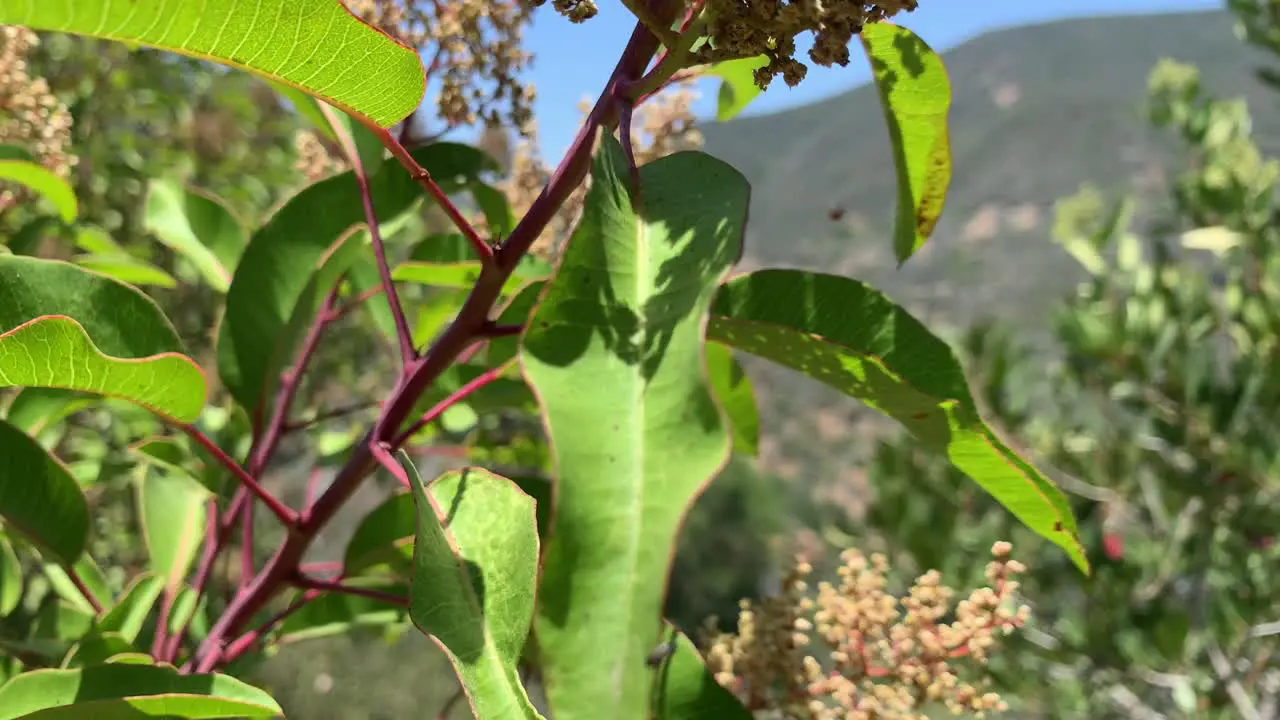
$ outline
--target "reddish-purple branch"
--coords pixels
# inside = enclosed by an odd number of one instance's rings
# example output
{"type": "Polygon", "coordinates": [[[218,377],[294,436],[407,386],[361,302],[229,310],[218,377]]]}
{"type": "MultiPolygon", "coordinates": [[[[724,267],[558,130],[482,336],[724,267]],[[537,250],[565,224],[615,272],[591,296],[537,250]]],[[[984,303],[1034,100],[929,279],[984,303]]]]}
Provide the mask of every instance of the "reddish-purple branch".
{"type": "Polygon", "coordinates": [[[93,609],[95,613],[100,614],[103,612],[103,607],[99,599],[95,596],[86,583],[73,566],[67,564],[64,568],[67,575],[73,584],[86,601],[93,609]]]}
{"type": "Polygon", "coordinates": [[[401,164],[438,204],[463,236],[467,238],[483,265],[492,263],[495,254],[492,246],[481,237],[474,227],[461,213],[448,195],[435,181],[429,172],[414,159],[406,147],[395,140],[387,130],[374,126],[368,128],[377,135],[383,144],[401,164]]]}
{"type": "MultiPolygon", "coordinates": [[[[660,43],[643,25],[638,23],[609,81],[567,153],[551,179],[498,252],[482,241],[433,180],[385,130],[380,130],[381,141],[445,209],[473,243],[483,259],[481,274],[456,318],[423,355],[412,362],[398,380],[374,427],[356,447],[329,487],[293,528],[282,544],[246,588],[233,599],[202,642],[191,665],[197,672],[209,672],[232,653],[225,640],[244,628],[297,573],[297,567],[318,532],[350,498],[377,464],[374,454],[388,456],[383,443],[405,423],[422,393],[468,349],[482,338],[492,310],[517,263],[540,236],[569,195],[583,181],[589,168],[596,132],[615,126],[617,88],[642,76],[660,43]]],[[[676,6],[669,2],[658,14],[662,20],[674,20],[676,6]]]]}
{"type": "Polygon", "coordinates": [[[283,429],[284,434],[305,429],[326,421],[340,418],[376,408],[381,404],[375,401],[364,401],[322,411],[313,416],[308,418],[286,423],[283,429]]]}
{"type": "Polygon", "coordinates": [[[178,425],[182,430],[235,476],[242,486],[267,507],[286,526],[291,525],[297,521],[297,514],[264,489],[254,477],[231,458],[205,435],[193,426],[185,423],[178,425]]]}
{"type": "Polygon", "coordinates": [[[499,377],[508,369],[509,364],[505,364],[490,369],[468,382],[425,412],[423,416],[410,427],[395,438],[391,443],[392,447],[398,448],[423,428],[440,417],[443,413],[475,392],[499,377]]]}
{"type": "Polygon", "coordinates": [[[368,588],[345,584],[337,580],[326,580],[298,575],[292,580],[292,584],[300,588],[324,592],[331,592],[368,598],[400,607],[408,607],[408,598],[403,596],[368,588]]]}
{"type": "Polygon", "coordinates": [[[248,473],[258,477],[266,468],[288,423],[289,413],[306,369],[319,346],[319,342],[327,325],[331,322],[339,291],[340,280],[330,289],[304,337],[293,365],[282,373],[270,418],[262,434],[255,443],[250,453],[248,473]]]}
{"type": "Polygon", "coordinates": [[[401,354],[402,364],[406,367],[416,359],[417,355],[410,328],[392,278],[368,179],[358,154],[353,148],[351,155],[354,173],[358,184],[361,200],[382,285],[392,315],[401,354]]]}
{"type": "Polygon", "coordinates": [[[241,534],[240,557],[240,571],[238,583],[238,588],[242,589],[255,574],[253,549],[254,545],[254,500],[251,496],[243,505],[239,519],[241,534]]]}

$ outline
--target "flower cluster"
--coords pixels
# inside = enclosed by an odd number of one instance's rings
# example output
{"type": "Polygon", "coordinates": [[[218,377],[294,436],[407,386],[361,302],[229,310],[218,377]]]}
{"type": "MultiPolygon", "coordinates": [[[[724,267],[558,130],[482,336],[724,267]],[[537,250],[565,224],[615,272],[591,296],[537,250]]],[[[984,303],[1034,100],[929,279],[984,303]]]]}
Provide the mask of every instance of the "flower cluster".
{"type": "Polygon", "coordinates": [[[820,583],[812,594],[805,580],[813,568],[800,558],[786,579],[781,594],[754,604],[743,600],[736,634],[712,634],[706,659],[718,682],[735,693],[757,716],[803,720],[883,720],[926,720],[927,706],[944,706],[954,714],[979,716],[1006,708],[999,696],[961,678],[962,662],[981,669],[1001,636],[1024,624],[1030,611],[1024,606],[1013,608],[1018,576],[1026,568],[1009,558],[1010,543],[1000,542],[994,545],[986,575],[990,586],[978,589],[952,607],[953,591],[943,585],[936,570],[919,577],[904,598],[887,591],[887,560],[879,554],[868,557],[853,549],[841,554],[840,584],[820,583]],[[821,643],[826,652],[816,654],[811,648],[821,643]]]}
{"type": "MultiPolygon", "coordinates": [[[[58,101],[43,78],[32,78],[29,74],[26,58],[28,52],[40,42],[35,32],[12,26],[0,26],[0,145],[15,145],[28,150],[37,162],[61,176],[68,176],[77,159],[70,152],[72,118],[66,107],[58,101]]],[[[20,192],[0,187],[0,209],[6,208],[20,198],[20,192]]]]}
{"type": "Polygon", "coordinates": [[[532,118],[533,88],[520,80],[519,75],[528,66],[531,56],[523,50],[523,33],[532,16],[532,5],[521,0],[431,0],[344,0],[353,13],[409,46],[427,52],[429,76],[439,85],[438,115],[450,127],[469,125],[482,121],[524,128],[532,118]]]}
{"type": "Polygon", "coordinates": [[[720,60],[766,55],[770,62],[755,72],[756,83],[763,89],[779,74],[789,86],[794,86],[803,80],[808,67],[795,58],[796,37],[806,32],[813,33],[814,42],[809,54],[811,61],[819,66],[846,65],[850,58],[849,44],[865,25],[886,20],[901,12],[910,12],[917,8],[919,0],[879,0],[873,3],[862,0],[764,0],[749,2],[737,0],[707,0],[709,45],[700,50],[697,56],[700,62],[715,62],[720,60]]]}
{"type": "Polygon", "coordinates": [[[338,153],[331,152],[322,142],[317,134],[309,129],[296,132],[294,139],[296,158],[294,167],[306,180],[309,185],[331,176],[349,170],[349,163],[338,153]]]}
{"type": "MultiPolygon", "coordinates": [[[[632,124],[631,139],[636,162],[641,165],[681,150],[696,149],[702,145],[702,134],[695,128],[696,117],[691,108],[697,95],[692,86],[693,79],[685,79],[671,85],[636,108],[632,124]]],[[[522,217],[547,183],[551,173],[536,152],[536,127],[530,126],[526,137],[511,153],[508,176],[497,187],[504,192],[515,216],[522,217]]],[[[552,257],[567,239],[580,216],[589,183],[589,177],[566,200],[531,251],[544,258],[552,257]]],[[[579,108],[584,114],[590,110],[586,102],[579,108]]],[[[482,227],[482,219],[476,222],[482,227]]]]}

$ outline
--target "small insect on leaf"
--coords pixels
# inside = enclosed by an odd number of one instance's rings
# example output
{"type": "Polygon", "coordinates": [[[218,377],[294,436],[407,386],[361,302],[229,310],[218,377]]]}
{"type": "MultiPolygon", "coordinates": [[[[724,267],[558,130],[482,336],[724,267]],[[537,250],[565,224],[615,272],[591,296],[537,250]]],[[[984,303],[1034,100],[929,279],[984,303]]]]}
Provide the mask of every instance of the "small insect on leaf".
{"type": "Polygon", "coordinates": [[[661,643],[650,652],[646,657],[646,665],[650,667],[657,667],[660,665],[673,654],[675,650],[675,642],[667,641],[661,643]]]}

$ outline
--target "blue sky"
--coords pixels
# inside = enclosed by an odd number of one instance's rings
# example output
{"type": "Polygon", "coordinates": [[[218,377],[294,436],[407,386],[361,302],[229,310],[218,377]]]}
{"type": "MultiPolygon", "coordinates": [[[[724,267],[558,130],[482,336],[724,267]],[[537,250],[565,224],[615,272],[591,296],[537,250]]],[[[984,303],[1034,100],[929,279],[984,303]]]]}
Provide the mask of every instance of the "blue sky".
{"type": "MultiPolygon", "coordinates": [[[[538,10],[526,41],[536,60],[529,76],[539,90],[535,108],[542,150],[549,162],[557,161],[577,130],[580,114],[576,105],[585,95],[594,99],[613,66],[634,22],[618,0],[598,0],[601,14],[584,24],[574,25],[556,15],[549,4],[538,10]]],[[[921,0],[920,9],[897,19],[938,50],[948,49],[984,31],[1072,16],[1208,9],[1223,6],[1222,0],[921,0]]],[[[812,68],[803,85],[790,90],[780,80],[752,104],[749,113],[772,112],[844,91],[869,80],[869,66],[857,57],[847,68],[812,68]]],[[[700,115],[713,114],[715,85],[708,81],[701,84],[700,115]]]]}

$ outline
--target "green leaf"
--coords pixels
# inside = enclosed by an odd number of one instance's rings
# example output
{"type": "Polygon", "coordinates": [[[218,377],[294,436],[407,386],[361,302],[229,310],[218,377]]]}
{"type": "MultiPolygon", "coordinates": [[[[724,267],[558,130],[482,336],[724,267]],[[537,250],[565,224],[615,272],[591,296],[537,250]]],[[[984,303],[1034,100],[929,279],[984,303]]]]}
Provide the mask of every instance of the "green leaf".
{"type": "Polygon", "coordinates": [[[177,473],[162,467],[154,467],[143,472],[137,488],[138,512],[143,532],[143,537],[151,558],[151,569],[164,578],[166,587],[175,593],[188,572],[203,539],[207,517],[207,502],[212,496],[210,492],[185,473],[177,473]]]}
{"type": "MultiPolygon", "coordinates": [[[[502,325],[514,325],[527,326],[546,286],[544,281],[535,281],[520,290],[503,308],[499,314],[497,322],[502,325]]],[[[519,352],[520,336],[512,335],[491,340],[487,352],[487,360],[490,367],[495,367],[515,358],[519,352]]]]}
{"type": "MultiPolygon", "coordinates": [[[[377,266],[370,254],[365,261],[358,261],[348,269],[347,280],[351,287],[351,295],[357,295],[381,287],[381,280],[377,266]]],[[[394,318],[385,297],[378,296],[367,299],[362,304],[364,311],[368,313],[383,336],[392,342],[396,342],[397,334],[394,318]]]]}
{"type": "MultiPolygon", "coordinates": [[[[236,400],[251,413],[277,380],[281,367],[292,358],[293,350],[315,309],[341,273],[353,264],[358,253],[367,250],[352,242],[353,238],[367,239],[367,234],[352,231],[365,223],[361,197],[353,173],[347,172],[313,185],[289,199],[251,239],[227,292],[226,315],[220,329],[218,344],[218,365],[223,382],[236,400]]],[[[495,169],[491,160],[480,151],[464,145],[436,143],[413,152],[414,158],[436,178],[447,192],[454,191],[483,171],[495,169]]],[[[421,195],[420,187],[398,163],[385,163],[379,173],[370,179],[371,191],[380,220],[387,222],[409,208],[421,195]]]]}
{"type": "Polygon", "coordinates": [[[163,244],[191,263],[207,284],[219,292],[225,293],[231,282],[231,269],[235,266],[247,242],[246,232],[230,210],[217,199],[188,188],[173,180],[152,180],[149,185],[145,208],[144,228],[163,244]]]}
{"type": "Polygon", "coordinates": [[[268,81],[279,94],[306,120],[313,130],[318,131],[325,139],[332,140],[337,139],[329,122],[316,99],[296,87],[271,80],[268,81]]]}
{"type": "Polygon", "coordinates": [[[751,720],[752,714],[727,690],[718,684],[706,667],[698,651],[686,636],[672,628],[668,628],[670,654],[659,666],[655,683],[655,720],[702,720],[712,718],[719,720],[751,720]]]}
{"type": "Polygon", "coordinates": [[[169,619],[169,633],[175,633],[182,632],[184,628],[188,629],[193,637],[197,639],[204,639],[208,633],[207,595],[199,594],[189,585],[184,585],[177,595],[169,619]]]}
{"type": "Polygon", "coordinates": [[[39,216],[21,226],[11,237],[4,238],[13,254],[34,256],[38,254],[41,249],[42,244],[50,239],[61,240],[71,239],[71,229],[57,218],[46,216],[39,216]]]}
{"type": "Polygon", "coordinates": [[[898,179],[898,205],[893,248],[900,264],[921,248],[933,231],[942,212],[951,175],[951,153],[949,141],[948,116],[951,100],[950,83],[942,61],[925,42],[908,29],[888,23],[866,24],[861,33],[861,39],[870,61],[889,131],[898,179]]]}
{"type": "Polygon", "coordinates": [[[707,70],[707,74],[722,78],[717,100],[717,120],[722,122],[732,119],[748,106],[761,92],[754,79],[754,71],[768,64],[768,58],[764,55],[752,57],[719,62],[707,70]]]}
{"type": "Polygon", "coordinates": [[[152,47],[247,70],[271,80],[299,88],[342,109],[365,117],[383,128],[394,125],[419,106],[425,89],[425,72],[416,52],[354,17],[342,5],[331,0],[258,0],[248,3],[231,0],[207,0],[197,4],[150,0],[77,0],[73,3],[51,3],[44,0],[7,0],[0,8],[0,24],[24,25],[33,29],[65,32],[152,47]]]}
{"type": "Polygon", "coordinates": [[[23,147],[12,145],[0,145],[0,160],[7,160],[34,161],[35,158],[30,151],[23,147]]]}
{"type": "Polygon", "coordinates": [[[0,256],[0,386],[59,387],[126,399],[182,422],[194,421],[205,403],[206,389],[204,375],[194,362],[180,354],[183,348],[175,330],[152,300],[133,287],[67,263],[20,256],[0,256]]]}
{"type": "Polygon", "coordinates": [[[83,553],[86,545],[89,521],[87,504],[76,481],[62,465],[32,439],[6,422],[0,422],[0,517],[10,529],[18,531],[62,563],[72,565],[83,553]]]}
{"type": "Polygon", "coordinates": [[[978,413],[961,366],[950,347],[899,306],[865,284],[845,277],[793,270],[764,270],[733,278],[716,297],[708,338],[768,359],[826,383],[901,423],[926,447],[945,456],[1034,531],[1063,548],[1083,571],[1088,567],[1070,509],[1061,490],[1007,447],[985,424],[978,413]]]}
{"type": "Polygon", "coordinates": [[[754,390],[750,379],[729,348],[717,343],[707,343],[706,348],[706,358],[708,374],[712,389],[731,426],[735,452],[751,456],[758,454],[760,421],[754,390]]]}
{"type": "Polygon", "coordinates": [[[267,693],[225,675],[180,675],[170,667],[127,664],[110,664],[72,670],[38,670],[17,676],[0,688],[0,720],[83,720],[89,718],[108,720],[157,716],[167,718],[269,718],[279,716],[283,711],[267,693]]]}
{"type": "MultiPolygon", "coordinates": [[[[278,643],[284,644],[346,633],[357,627],[379,627],[403,622],[407,615],[406,609],[372,597],[343,593],[323,593],[289,616],[279,627],[278,643]]],[[[384,579],[353,578],[344,580],[344,584],[403,597],[407,595],[407,588],[404,582],[389,581],[384,579]]]]}
{"type": "MultiPolygon", "coordinates": [[[[479,278],[481,267],[480,262],[439,263],[429,263],[409,261],[399,265],[393,270],[392,279],[397,282],[411,282],[438,287],[458,289],[470,289],[479,278]]],[[[507,280],[502,289],[502,295],[508,295],[520,289],[530,278],[514,272],[507,280]]]]}
{"type": "Polygon", "coordinates": [[[557,720],[604,717],[621,720],[646,718],[651,678],[643,660],[660,638],[665,583],[680,522],[685,511],[730,455],[731,441],[703,375],[703,327],[715,289],[739,255],[750,193],[746,180],[730,166],[701,152],[680,152],[639,168],[640,205],[633,207],[629,169],[619,142],[606,135],[596,158],[582,217],[524,337],[521,357],[527,378],[541,401],[558,472],[553,526],[545,553],[536,627],[548,700],[557,720]]]}
{"type": "Polygon", "coordinates": [[[515,218],[504,194],[500,191],[488,184],[478,182],[472,184],[470,189],[474,199],[484,216],[488,227],[488,233],[492,236],[504,238],[511,234],[515,224],[515,218]]]}
{"type": "Polygon", "coordinates": [[[98,624],[97,629],[102,632],[110,632],[117,633],[128,642],[134,642],[140,633],[147,617],[164,588],[164,578],[149,572],[144,572],[136,577],[125,590],[119,602],[108,610],[98,624]]]}
{"type": "MultiPolygon", "coordinates": [[[[70,183],[49,170],[36,163],[16,160],[0,160],[0,182],[15,182],[42,196],[54,206],[63,222],[68,223],[74,222],[78,214],[78,206],[74,191],[70,183]]],[[[8,6],[0,7],[0,24],[5,23],[5,19],[8,14],[8,6]]]]}
{"type": "Polygon", "coordinates": [[[147,262],[125,255],[81,255],[73,259],[75,264],[131,285],[146,285],[173,288],[177,286],[176,280],[165,271],[147,262]]]}
{"type": "Polygon", "coordinates": [[[416,511],[412,495],[405,493],[392,496],[368,513],[357,527],[348,543],[344,558],[344,575],[352,577],[380,565],[389,565],[393,571],[407,573],[411,568],[414,535],[416,531],[416,511]]]}
{"type": "Polygon", "coordinates": [[[79,392],[53,388],[26,387],[19,391],[9,406],[5,418],[9,423],[33,437],[41,435],[44,431],[77,412],[94,404],[94,399],[79,392]]]}
{"type": "MultiPolygon", "coordinates": [[[[114,600],[106,577],[102,570],[86,553],[80,556],[72,566],[76,574],[81,580],[93,599],[102,607],[109,607],[114,600]]],[[[50,563],[43,566],[43,570],[53,589],[58,596],[85,612],[93,614],[96,610],[63,567],[50,563]]]]}
{"type": "Polygon", "coordinates": [[[63,661],[61,668],[69,668],[102,665],[110,658],[120,654],[137,652],[137,648],[133,644],[118,633],[95,630],[84,637],[72,647],[63,661]]]}
{"type": "Polygon", "coordinates": [[[17,607],[21,600],[23,588],[23,570],[11,541],[6,537],[0,535],[0,618],[10,615],[17,607]]]}
{"type": "Polygon", "coordinates": [[[127,251],[116,242],[105,229],[91,225],[82,225],[75,229],[75,245],[88,253],[94,254],[107,255],[127,254],[127,251]]]}
{"type": "Polygon", "coordinates": [[[418,515],[409,610],[413,622],[422,632],[435,638],[451,660],[477,718],[540,718],[527,697],[516,670],[531,624],[536,594],[539,546],[532,500],[508,480],[476,468],[451,472],[433,481],[429,494],[406,454],[401,461],[409,475],[418,515]]]}

